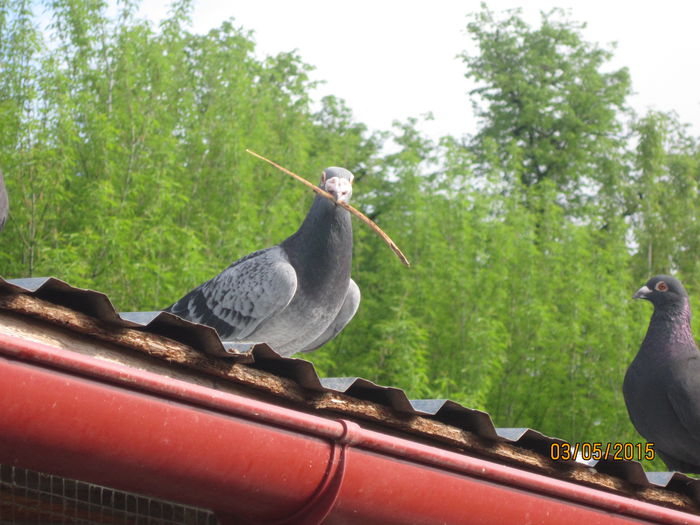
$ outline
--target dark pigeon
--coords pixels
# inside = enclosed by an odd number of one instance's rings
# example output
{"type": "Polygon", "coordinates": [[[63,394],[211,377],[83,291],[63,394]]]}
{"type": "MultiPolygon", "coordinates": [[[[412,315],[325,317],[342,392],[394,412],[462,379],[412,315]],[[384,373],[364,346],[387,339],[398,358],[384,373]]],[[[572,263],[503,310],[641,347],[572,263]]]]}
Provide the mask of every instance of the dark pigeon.
{"type": "Polygon", "coordinates": [[[681,283],[675,278],[663,274],[651,279],[634,294],[634,298],[649,300],[655,308],[644,340],[639,351],[627,371],[623,384],[623,392],[630,418],[638,432],[649,442],[654,444],[654,450],[671,470],[690,473],[700,473],[700,353],[691,332],[691,312],[687,293],[681,283]]]}
{"type": "MultiPolygon", "coordinates": [[[[336,336],[348,323],[356,313],[360,300],[360,289],[350,277],[352,257],[352,226],[349,212],[326,198],[317,194],[305,219],[297,232],[279,244],[250,254],[236,261],[221,273],[193,290],[165,310],[185,319],[211,326],[216,329],[222,340],[240,343],[238,349],[246,349],[257,343],[266,343],[283,356],[315,350],[336,336]]],[[[339,201],[349,202],[352,192],[353,173],[343,168],[331,167],[323,171],[319,186],[329,192],[339,201]]]]}
{"type": "Polygon", "coordinates": [[[5,187],[3,174],[0,169],[0,230],[2,230],[8,215],[9,209],[9,204],[7,192],[5,187]]]}

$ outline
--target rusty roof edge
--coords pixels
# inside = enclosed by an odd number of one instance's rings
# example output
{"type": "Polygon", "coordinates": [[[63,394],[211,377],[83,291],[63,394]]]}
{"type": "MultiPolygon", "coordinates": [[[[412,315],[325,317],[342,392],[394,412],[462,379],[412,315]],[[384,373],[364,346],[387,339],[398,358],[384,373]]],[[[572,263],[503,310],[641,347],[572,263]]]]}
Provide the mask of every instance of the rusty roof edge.
{"type": "Polygon", "coordinates": [[[55,304],[69,308],[121,328],[133,328],[164,336],[198,348],[211,355],[220,356],[236,356],[226,350],[215,330],[207,326],[190,322],[168,312],[128,312],[121,316],[116,310],[107,295],[101,292],[74,287],[63,281],[52,277],[45,278],[27,278],[8,280],[0,277],[0,289],[15,293],[28,294],[55,304]]]}

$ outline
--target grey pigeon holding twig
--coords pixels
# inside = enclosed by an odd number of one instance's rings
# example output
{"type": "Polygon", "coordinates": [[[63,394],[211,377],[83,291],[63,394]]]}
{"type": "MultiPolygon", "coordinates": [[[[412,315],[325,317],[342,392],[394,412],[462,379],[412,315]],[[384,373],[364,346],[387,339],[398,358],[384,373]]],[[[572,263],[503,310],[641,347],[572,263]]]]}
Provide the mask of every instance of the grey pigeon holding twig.
{"type": "MultiPolygon", "coordinates": [[[[322,195],[317,195],[299,230],[279,244],[250,254],[236,261],[221,273],[193,290],[165,310],[188,320],[208,325],[216,329],[222,340],[249,345],[256,343],[266,343],[283,356],[315,350],[336,336],[348,323],[356,313],[360,300],[360,289],[350,277],[352,257],[352,227],[350,213],[322,195]]],[[[343,168],[331,167],[323,171],[319,186],[333,195],[336,200],[349,202],[352,192],[353,173],[343,168]]]]}
{"type": "Polygon", "coordinates": [[[5,187],[3,174],[0,169],[0,230],[2,230],[8,215],[9,209],[9,204],[7,192],[5,187]]]}
{"type": "Polygon", "coordinates": [[[654,449],[670,469],[690,473],[700,473],[700,355],[691,331],[691,313],[688,296],[682,284],[675,278],[663,274],[651,279],[634,294],[634,298],[649,300],[655,308],[644,340],[636,356],[628,369],[623,382],[623,392],[629,415],[637,431],[649,442],[654,444],[654,449]]]}

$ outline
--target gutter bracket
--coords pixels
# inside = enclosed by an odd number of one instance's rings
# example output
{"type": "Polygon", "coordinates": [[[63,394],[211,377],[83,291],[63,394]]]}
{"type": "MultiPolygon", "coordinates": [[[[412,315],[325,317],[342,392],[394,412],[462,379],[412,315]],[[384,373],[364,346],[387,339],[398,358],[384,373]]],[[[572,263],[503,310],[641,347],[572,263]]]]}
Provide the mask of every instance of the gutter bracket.
{"type": "Polygon", "coordinates": [[[337,420],[343,427],[342,434],[331,443],[331,452],[326,471],[316,490],[302,507],[289,516],[269,519],[255,519],[248,517],[243,519],[239,516],[217,514],[220,525],[320,525],[330,513],[335,505],[341,489],[347,464],[346,450],[359,440],[361,428],[358,424],[348,420],[341,419],[337,420]]]}

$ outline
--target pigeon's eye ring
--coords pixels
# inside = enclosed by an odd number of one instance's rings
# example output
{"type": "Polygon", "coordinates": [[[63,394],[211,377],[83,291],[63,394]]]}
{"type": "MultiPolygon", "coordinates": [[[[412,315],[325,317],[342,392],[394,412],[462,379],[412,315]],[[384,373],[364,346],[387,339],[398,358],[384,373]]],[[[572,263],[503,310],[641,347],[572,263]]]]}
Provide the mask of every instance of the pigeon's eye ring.
{"type": "Polygon", "coordinates": [[[668,290],[668,285],[663,281],[659,281],[655,286],[655,290],[659,291],[664,292],[668,290]]]}

